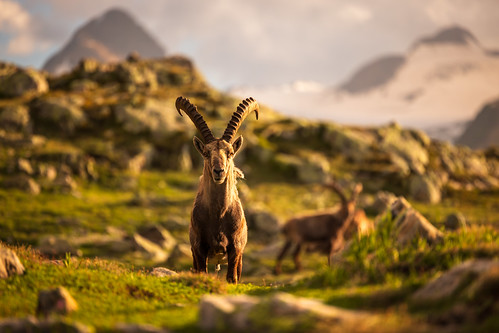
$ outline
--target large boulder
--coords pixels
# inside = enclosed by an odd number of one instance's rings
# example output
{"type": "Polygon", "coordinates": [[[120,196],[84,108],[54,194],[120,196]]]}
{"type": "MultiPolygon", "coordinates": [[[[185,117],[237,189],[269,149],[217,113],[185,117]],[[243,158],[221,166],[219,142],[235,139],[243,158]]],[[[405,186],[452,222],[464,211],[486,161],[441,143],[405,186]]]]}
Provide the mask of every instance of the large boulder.
{"type": "Polygon", "coordinates": [[[77,256],[81,256],[82,252],[77,248],[69,242],[69,240],[63,237],[59,236],[52,235],[48,235],[40,238],[37,248],[42,254],[51,257],[55,257],[60,258],[65,257],[67,253],[77,256]]]}
{"type": "Polygon", "coordinates": [[[14,275],[20,275],[24,273],[25,269],[14,251],[5,247],[3,247],[0,242],[0,278],[7,278],[14,275]]]}
{"type": "Polygon", "coordinates": [[[0,63],[0,98],[9,98],[18,97],[28,93],[31,94],[39,94],[47,92],[49,88],[46,78],[40,73],[33,69],[29,68],[25,69],[19,68],[11,64],[0,63]]]}
{"type": "Polygon", "coordinates": [[[154,243],[161,247],[165,252],[171,252],[177,243],[176,239],[172,236],[170,232],[161,226],[159,225],[151,225],[147,226],[139,227],[138,232],[141,236],[154,243]]]}
{"type": "Polygon", "coordinates": [[[330,168],[328,160],[323,156],[319,154],[309,154],[308,156],[300,157],[294,155],[284,154],[276,154],[273,159],[272,164],[276,171],[281,172],[295,178],[300,182],[305,183],[325,183],[330,177],[329,173],[330,168]]]}
{"type": "Polygon", "coordinates": [[[390,210],[394,224],[397,240],[397,242],[403,245],[407,244],[414,239],[421,237],[427,240],[428,243],[433,244],[443,240],[443,233],[432,225],[426,218],[413,208],[405,198],[400,197],[391,205],[390,210]]]}

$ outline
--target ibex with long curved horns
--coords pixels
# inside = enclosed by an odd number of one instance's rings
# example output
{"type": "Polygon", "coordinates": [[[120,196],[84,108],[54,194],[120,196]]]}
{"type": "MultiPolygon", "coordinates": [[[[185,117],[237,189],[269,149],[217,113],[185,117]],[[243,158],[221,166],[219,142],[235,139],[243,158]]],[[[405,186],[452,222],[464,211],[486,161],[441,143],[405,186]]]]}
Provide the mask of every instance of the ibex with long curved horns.
{"type": "Polygon", "coordinates": [[[247,242],[247,226],[243,210],[236,186],[237,177],[242,176],[242,172],[235,167],[233,159],[236,153],[240,150],[243,140],[241,136],[234,140],[234,136],[244,120],[254,110],[258,119],[259,106],[256,101],[250,97],[241,102],[232,116],[222,137],[215,138],[197,108],[184,97],[178,97],[176,101],[176,108],[181,116],[181,109],[187,114],[201,134],[203,141],[195,136],[193,140],[194,146],[204,159],[204,166],[197,194],[194,203],[189,231],[194,271],[199,272],[208,272],[208,258],[215,258],[218,270],[220,261],[226,256],[228,261],[227,282],[236,283],[241,279],[243,252],[247,242]]]}

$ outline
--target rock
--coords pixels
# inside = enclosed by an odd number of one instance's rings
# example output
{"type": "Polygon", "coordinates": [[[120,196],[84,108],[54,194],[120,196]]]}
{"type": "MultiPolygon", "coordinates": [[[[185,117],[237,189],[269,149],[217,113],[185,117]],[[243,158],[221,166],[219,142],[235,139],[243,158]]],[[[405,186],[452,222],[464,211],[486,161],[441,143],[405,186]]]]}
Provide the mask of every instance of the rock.
{"type": "Polygon", "coordinates": [[[40,321],[33,317],[28,317],[26,318],[16,318],[0,320],[0,332],[20,333],[31,332],[44,332],[79,333],[89,333],[94,332],[94,329],[77,322],[70,322],[60,319],[52,319],[40,321]]]}
{"type": "Polygon", "coordinates": [[[168,254],[158,245],[147,239],[138,234],[134,234],[130,240],[133,246],[133,249],[140,252],[144,255],[145,259],[150,260],[153,262],[164,262],[168,259],[168,254]]]}
{"type": "Polygon", "coordinates": [[[42,254],[51,257],[64,257],[68,253],[77,256],[81,256],[81,250],[78,249],[71,245],[67,239],[57,236],[51,235],[40,238],[37,248],[42,254]]]}
{"type": "Polygon", "coordinates": [[[454,267],[428,283],[413,294],[410,298],[410,304],[415,307],[437,306],[450,301],[456,298],[461,294],[465,294],[472,298],[478,296],[482,287],[481,286],[488,285],[489,277],[497,283],[497,271],[499,268],[499,261],[495,260],[479,259],[473,259],[465,262],[454,267]]]}
{"type": "Polygon", "coordinates": [[[169,216],[167,220],[159,223],[165,228],[170,231],[187,231],[189,227],[189,220],[187,219],[176,216],[169,216]]]}
{"type": "Polygon", "coordinates": [[[329,171],[329,164],[326,158],[319,154],[311,154],[305,158],[300,158],[294,155],[280,154],[276,154],[272,162],[273,166],[277,169],[276,171],[286,174],[292,177],[296,177],[301,183],[324,183],[330,178],[329,171]]]}
{"type": "Polygon", "coordinates": [[[457,213],[453,213],[447,216],[444,223],[445,228],[449,230],[456,230],[467,227],[467,224],[465,216],[462,213],[458,212],[457,213]]]}
{"type": "Polygon", "coordinates": [[[33,103],[34,112],[33,115],[39,121],[44,123],[48,126],[62,130],[66,134],[72,135],[76,129],[82,127],[87,124],[87,118],[81,107],[83,101],[80,97],[72,96],[65,96],[61,97],[50,97],[39,99],[33,103]]]}
{"type": "Polygon", "coordinates": [[[377,214],[379,214],[383,212],[392,205],[393,202],[397,200],[397,198],[394,193],[383,191],[379,191],[378,193],[377,191],[373,204],[368,208],[373,211],[377,214]]]}
{"type": "Polygon", "coordinates": [[[117,324],[113,329],[112,331],[118,333],[165,333],[169,332],[168,330],[159,328],[148,324],[117,324]]]}
{"type": "Polygon", "coordinates": [[[130,62],[125,62],[121,63],[116,67],[115,74],[120,82],[125,86],[128,90],[133,92],[137,87],[141,87],[146,88],[150,91],[157,90],[158,84],[155,73],[145,66],[139,64],[135,61],[130,62]]]}
{"type": "Polygon", "coordinates": [[[23,174],[19,174],[12,176],[8,177],[2,184],[7,188],[15,188],[34,195],[38,195],[41,191],[40,187],[36,181],[32,178],[27,175],[23,174]]]}
{"type": "Polygon", "coordinates": [[[62,165],[57,173],[57,175],[53,182],[53,185],[58,188],[64,192],[70,193],[76,191],[78,187],[78,186],[75,180],[73,179],[71,169],[65,165],[62,165]]]}
{"type": "Polygon", "coordinates": [[[201,298],[199,312],[199,326],[206,331],[210,331],[228,329],[234,331],[249,330],[251,327],[251,322],[249,317],[250,311],[258,304],[259,299],[253,296],[242,295],[234,296],[205,295],[201,298]]]}
{"type": "Polygon", "coordinates": [[[272,239],[276,237],[280,231],[280,225],[279,221],[276,216],[269,212],[261,208],[250,208],[245,211],[245,215],[248,227],[248,231],[253,234],[255,238],[261,241],[272,239]]]}
{"type": "Polygon", "coordinates": [[[277,293],[267,298],[260,298],[253,296],[242,295],[234,296],[221,296],[209,295],[203,296],[200,303],[199,326],[203,329],[209,331],[217,330],[244,331],[278,331],[277,327],[280,320],[286,320],[292,328],[302,325],[310,325],[310,331],[320,323],[331,329],[333,328],[338,331],[350,331],[354,328],[362,330],[373,324],[372,316],[366,313],[350,310],[345,310],[335,307],[326,305],[316,300],[296,297],[285,293],[277,293]]]}
{"type": "Polygon", "coordinates": [[[27,106],[16,104],[14,105],[8,105],[0,108],[0,128],[8,130],[22,131],[25,132],[27,131],[30,118],[27,106]]]}
{"type": "Polygon", "coordinates": [[[429,161],[429,154],[421,142],[421,138],[415,139],[412,132],[406,130],[402,130],[397,124],[379,128],[378,133],[381,138],[380,149],[387,152],[391,156],[392,162],[400,166],[401,170],[406,170],[419,174],[423,174],[429,161]]]}
{"type": "Polygon", "coordinates": [[[149,98],[143,100],[133,100],[126,103],[116,105],[113,109],[114,115],[117,122],[122,125],[124,130],[132,134],[151,134],[160,141],[167,135],[172,132],[181,130],[186,128],[186,120],[179,116],[174,107],[173,101],[165,101],[149,98]]]}
{"type": "Polygon", "coordinates": [[[147,226],[139,228],[138,232],[141,236],[154,243],[160,246],[165,251],[169,252],[175,247],[177,243],[175,239],[169,231],[158,225],[150,225],[152,226],[147,226]]]}
{"type": "Polygon", "coordinates": [[[24,273],[25,269],[14,251],[3,246],[2,246],[0,242],[0,278],[7,278],[14,275],[20,275],[24,273]]]}
{"type": "Polygon", "coordinates": [[[395,230],[397,237],[397,242],[403,245],[407,244],[412,240],[418,237],[422,237],[432,244],[439,242],[443,239],[443,233],[436,228],[423,216],[410,205],[403,197],[399,197],[392,205],[391,208],[392,218],[394,222],[395,230]]]}
{"type": "Polygon", "coordinates": [[[409,182],[409,192],[410,196],[414,199],[425,203],[429,203],[433,204],[441,202],[441,191],[439,187],[436,182],[429,177],[425,175],[411,175],[409,182]]]}
{"type": "Polygon", "coordinates": [[[33,175],[34,172],[30,162],[29,160],[23,158],[19,158],[17,161],[17,170],[24,173],[28,175],[33,175]]]}
{"type": "Polygon", "coordinates": [[[47,92],[49,88],[48,84],[44,76],[40,73],[33,69],[28,68],[26,69],[18,68],[10,64],[0,63],[0,98],[8,98],[19,97],[25,94],[29,94],[38,95],[47,92]]]}
{"type": "Polygon", "coordinates": [[[177,244],[173,250],[171,252],[167,262],[168,264],[173,266],[177,265],[181,263],[191,263],[192,261],[192,257],[191,246],[188,244],[177,244]]]}
{"type": "Polygon", "coordinates": [[[334,128],[326,132],[324,140],[330,143],[334,149],[340,152],[342,156],[345,156],[348,160],[359,163],[366,160],[367,156],[371,153],[372,147],[375,141],[375,137],[366,131],[358,131],[344,127],[337,127],[339,128],[334,128]]]}
{"type": "Polygon", "coordinates": [[[50,315],[55,314],[60,314],[65,315],[77,310],[78,309],[78,305],[74,298],[70,294],[64,287],[58,287],[54,289],[44,290],[40,290],[38,297],[38,303],[36,312],[38,317],[42,315],[46,318],[50,315]]]}
{"type": "Polygon", "coordinates": [[[156,267],[148,274],[150,275],[158,277],[173,276],[178,275],[178,273],[174,271],[164,267],[156,267]]]}

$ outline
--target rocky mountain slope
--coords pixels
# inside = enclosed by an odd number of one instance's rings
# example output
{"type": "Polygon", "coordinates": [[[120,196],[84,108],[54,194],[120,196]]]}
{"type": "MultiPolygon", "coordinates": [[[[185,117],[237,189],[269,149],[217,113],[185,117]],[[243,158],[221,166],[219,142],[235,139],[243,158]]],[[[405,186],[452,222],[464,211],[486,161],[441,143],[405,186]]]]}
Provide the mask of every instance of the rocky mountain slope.
{"type": "Polygon", "coordinates": [[[63,48],[50,57],[43,66],[43,69],[51,73],[60,74],[71,70],[82,58],[93,58],[104,63],[114,62],[125,59],[127,55],[133,52],[138,52],[143,58],[157,58],[165,56],[165,49],[127,12],[120,9],[112,9],[85,24],[77,30],[63,48]]]}
{"type": "MultiPolygon", "coordinates": [[[[179,116],[173,104],[178,95],[186,96],[196,105],[216,136],[220,136],[241,99],[212,89],[190,59],[178,56],[152,60],[130,55],[125,61],[108,64],[86,59],[64,75],[51,75],[1,62],[0,71],[0,291],[0,331],[52,330],[94,330],[98,332],[159,331],[160,327],[179,332],[236,328],[248,331],[302,332],[336,330],[371,332],[421,331],[431,332],[463,325],[473,331],[497,327],[496,261],[499,256],[498,230],[499,157],[494,150],[478,151],[432,140],[420,131],[392,124],[375,127],[362,127],[284,117],[261,103],[259,120],[247,119],[239,131],[245,142],[235,161],[246,177],[237,182],[248,224],[249,240],[243,259],[243,283],[236,286],[227,284],[219,276],[191,274],[192,260],[188,236],[190,213],[203,163],[191,142],[196,130],[188,118],[179,116]],[[333,178],[348,192],[357,181],[365,186],[358,206],[372,227],[369,235],[353,237],[347,248],[335,256],[335,265],[327,268],[324,254],[307,254],[303,273],[291,272],[291,259],[285,258],[281,277],[272,274],[276,256],[284,244],[279,229],[287,219],[310,212],[331,211],[340,199],[323,185],[333,178]],[[462,262],[459,286],[433,296],[431,280],[462,262]],[[24,269],[12,269],[12,261],[24,265],[24,269]],[[54,312],[58,316],[47,321],[42,316],[54,312]],[[45,295],[69,296],[67,301],[45,295]]],[[[314,87],[303,83],[299,89],[314,91],[314,87]]]]}
{"type": "Polygon", "coordinates": [[[469,31],[459,27],[451,27],[414,42],[405,54],[382,57],[363,66],[339,87],[331,89],[326,87],[313,91],[302,91],[298,89],[268,89],[268,87],[240,87],[232,92],[240,95],[251,94],[285,114],[316,119],[326,119],[348,124],[377,125],[395,121],[403,125],[421,129],[466,121],[473,118],[475,110],[479,109],[485,102],[498,96],[497,86],[499,82],[499,58],[483,47],[469,31]]]}
{"type": "Polygon", "coordinates": [[[484,149],[493,146],[499,147],[499,99],[484,106],[480,111],[475,118],[467,127],[464,132],[456,141],[456,143],[468,146],[474,149],[484,149]]]}

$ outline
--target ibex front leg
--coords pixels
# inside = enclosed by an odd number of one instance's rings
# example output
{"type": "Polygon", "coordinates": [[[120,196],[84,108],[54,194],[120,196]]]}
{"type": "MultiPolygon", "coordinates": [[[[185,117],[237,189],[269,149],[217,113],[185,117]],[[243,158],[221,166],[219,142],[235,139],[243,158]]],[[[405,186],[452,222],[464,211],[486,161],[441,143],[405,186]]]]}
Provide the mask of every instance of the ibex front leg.
{"type": "Polygon", "coordinates": [[[228,253],[228,269],[226,278],[229,283],[238,283],[238,279],[240,276],[239,271],[240,273],[239,267],[241,266],[242,269],[242,251],[239,251],[232,245],[228,247],[227,255],[228,253]]]}

